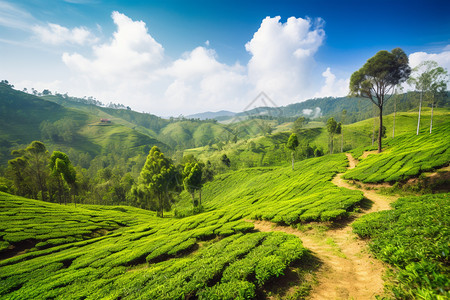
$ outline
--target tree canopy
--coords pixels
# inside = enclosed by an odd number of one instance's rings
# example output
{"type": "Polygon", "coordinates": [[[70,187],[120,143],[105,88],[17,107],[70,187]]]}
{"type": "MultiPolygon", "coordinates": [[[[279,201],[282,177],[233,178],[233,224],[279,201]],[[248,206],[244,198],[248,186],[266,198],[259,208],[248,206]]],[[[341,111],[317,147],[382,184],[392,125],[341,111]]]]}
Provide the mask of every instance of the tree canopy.
{"type": "MultiPolygon", "coordinates": [[[[441,67],[434,61],[425,61],[416,66],[412,71],[412,76],[408,79],[408,83],[414,87],[418,91],[420,91],[419,116],[418,117],[417,134],[419,134],[420,124],[420,119],[422,100],[424,94],[429,101],[431,105],[433,111],[434,106],[438,104],[440,99],[444,100],[446,95],[447,85],[449,79],[447,70],[441,67]]],[[[431,118],[430,129],[430,134],[432,129],[432,116],[431,118]]]]}
{"type": "Polygon", "coordinates": [[[65,203],[67,199],[66,195],[67,190],[73,193],[75,188],[76,178],[76,172],[69,158],[65,153],[58,151],[54,151],[50,158],[49,167],[51,171],[51,176],[56,186],[56,189],[60,204],[62,199],[64,199],[65,203]]]}
{"type": "Polygon", "coordinates": [[[292,133],[289,138],[287,142],[286,147],[287,149],[291,150],[292,154],[292,170],[294,170],[294,154],[296,149],[299,145],[299,142],[296,133],[292,133]]]}
{"type": "Polygon", "coordinates": [[[380,120],[378,142],[378,152],[382,151],[381,133],[383,106],[393,92],[396,85],[407,80],[411,72],[408,62],[408,57],[401,48],[396,48],[389,52],[385,50],[380,51],[366,62],[363,67],[353,73],[350,80],[350,95],[362,97],[370,99],[379,109],[380,120]]]}
{"type": "Polygon", "coordinates": [[[138,186],[133,191],[135,195],[143,201],[143,206],[152,209],[152,208],[157,210],[159,216],[163,217],[163,211],[170,209],[173,198],[173,194],[177,186],[177,173],[175,167],[170,159],[166,158],[157,146],[153,146],[148,155],[144,166],[140,174],[138,181],[138,186]]]}
{"type": "MultiPolygon", "coordinates": [[[[194,199],[194,195],[196,191],[200,192],[203,185],[202,173],[202,169],[198,163],[187,163],[185,166],[184,170],[184,174],[185,178],[184,177],[183,183],[185,190],[191,194],[194,205],[195,206],[202,204],[199,202],[197,203],[194,199]]],[[[201,202],[201,197],[200,200],[201,202]]]]}

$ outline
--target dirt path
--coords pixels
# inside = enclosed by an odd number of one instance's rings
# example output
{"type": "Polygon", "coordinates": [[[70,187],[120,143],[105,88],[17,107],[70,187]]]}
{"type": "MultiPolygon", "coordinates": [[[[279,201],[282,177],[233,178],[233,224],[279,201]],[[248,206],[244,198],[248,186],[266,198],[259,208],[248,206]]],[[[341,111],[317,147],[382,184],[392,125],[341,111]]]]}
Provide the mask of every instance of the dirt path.
{"type": "MultiPolygon", "coordinates": [[[[296,235],[301,239],[305,247],[311,250],[322,263],[317,275],[318,284],[311,290],[310,299],[374,299],[376,295],[383,294],[383,284],[382,275],[385,268],[381,262],[371,257],[366,243],[358,238],[352,231],[351,224],[346,224],[337,229],[323,230],[316,228],[306,231],[300,231],[290,227],[280,226],[268,221],[254,221],[255,229],[262,231],[280,231],[296,235]]],[[[372,206],[358,215],[358,217],[371,212],[390,209],[389,202],[393,201],[396,197],[387,197],[370,190],[362,190],[366,199],[372,202],[372,206]]],[[[335,185],[356,190],[355,186],[350,185],[341,178],[342,174],[338,174],[332,181],[335,185]]],[[[349,168],[354,168],[357,162],[351,155],[347,154],[349,161],[349,168]]]]}

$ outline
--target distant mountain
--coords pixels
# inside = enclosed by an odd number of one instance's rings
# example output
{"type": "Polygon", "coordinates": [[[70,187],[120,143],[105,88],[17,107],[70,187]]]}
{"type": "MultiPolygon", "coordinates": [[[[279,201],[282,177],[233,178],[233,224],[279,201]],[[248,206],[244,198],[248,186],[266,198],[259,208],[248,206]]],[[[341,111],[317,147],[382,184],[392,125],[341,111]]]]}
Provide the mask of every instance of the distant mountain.
{"type": "Polygon", "coordinates": [[[230,111],[220,110],[222,111],[214,112],[207,112],[194,114],[187,116],[186,117],[186,118],[191,119],[198,119],[202,120],[211,119],[220,119],[224,117],[232,117],[237,114],[235,113],[230,111]]]}
{"type": "MultiPolygon", "coordinates": [[[[284,106],[276,107],[258,107],[253,109],[238,113],[231,117],[225,117],[216,120],[225,122],[228,118],[228,121],[245,120],[251,117],[260,117],[270,119],[286,120],[288,118],[303,116],[312,119],[326,120],[331,117],[337,118],[339,121],[343,110],[347,110],[346,123],[352,123],[370,118],[376,113],[370,100],[364,98],[346,97],[325,97],[312,99],[284,106]]],[[[408,111],[419,106],[419,95],[415,92],[409,92],[404,94],[398,95],[389,99],[383,109],[385,115],[394,112],[395,105],[397,111],[408,111]]],[[[446,96],[439,99],[438,107],[446,107],[450,106],[450,95],[447,91],[446,96]]]]}

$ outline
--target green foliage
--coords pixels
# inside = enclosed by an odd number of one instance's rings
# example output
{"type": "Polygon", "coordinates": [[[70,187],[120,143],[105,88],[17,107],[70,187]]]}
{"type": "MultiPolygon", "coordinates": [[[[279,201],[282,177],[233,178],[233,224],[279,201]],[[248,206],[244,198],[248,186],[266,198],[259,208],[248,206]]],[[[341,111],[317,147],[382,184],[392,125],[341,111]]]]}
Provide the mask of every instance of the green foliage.
{"type": "MultiPolygon", "coordinates": [[[[347,160],[344,154],[338,154],[303,160],[296,171],[292,172],[288,166],[279,167],[255,168],[243,169],[222,174],[216,175],[214,181],[206,183],[203,187],[202,192],[205,200],[203,204],[206,211],[221,209],[225,209],[237,218],[249,216],[254,219],[262,219],[284,224],[293,224],[301,222],[319,221],[323,219],[332,220],[343,218],[362,198],[361,192],[341,189],[330,182],[332,178],[336,173],[345,171],[347,160]]],[[[185,202],[190,202],[190,197],[182,192],[182,200],[177,206],[177,210],[185,202]]]]}
{"type": "Polygon", "coordinates": [[[145,206],[150,208],[155,207],[159,215],[162,217],[164,210],[170,210],[170,206],[173,201],[173,193],[177,186],[177,173],[175,168],[170,159],[166,158],[162,152],[160,151],[158,147],[154,146],[150,151],[144,166],[141,172],[138,181],[138,185],[134,188],[134,193],[139,199],[143,201],[145,206]]]}
{"type": "Polygon", "coordinates": [[[308,123],[307,122],[305,118],[306,117],[299,117],[294,121],[292,129],[293,132],[298,134],[302,128],[304,124],[308,123]]]}
{"type": "Polygon", "coordinates": [[[403,180],[429,170],[448,164],[450,160],[450,152],[446,138],[450,133],[450,122],[447,121],[435,127],[433,134],[425,134],[418,136],[413,133],[407,133],[400,135],[388,142],[389,149],[384,153],[375,155],[371,155],[359,163],[356,168],[349,170],[344,174],[344,178],[349,179],[354,179],[366,182],[391,182],[403,180]]]}
{"type": "Polygon", "coordinates": [[[8,165],[7,176],[13,181],[13,188],[17,194],[43,200],[47,200],[47,180],[48,176],[47,163],[49,156],[48,152],[44,144],[38,141],[33,141],[26,149],[15,150],[11,153],[17,158],[8,161],[8,165]]]}
{"type": "Polygon", "coordinates": [[[221,158],[221,161],[225,166],[229,167],[231,166],[231,162],[229,158],[228,158],[226,154],[223,154],[221,158]]]}
{"type": "Polygon", "coordinates": [[[408,62],[408,58],[401,48],[396,48],[389,52],[384,50],[380,51],[366,62],[362,68],[352,74],[350,81],[350,92],[353,96],[357,96],[370,99],[379,109],[379,121],[378,152],[382,151],[382,137],[381,132],[383,124],[382,120],[383,114],[383,108],[388,95],[392,93],[395,86],[407,80],[411,72],[408,62]]]}
{"type": "Polygon", "coordinates": [[[342,125],[341,123],[337,123],[333,117],[327,120],[327,124],[326,125],[329,136],[329,140],[328,145],[330,153],[331,154],[333,153],[334,145],[334,135],[337,134],[341,134],[342,129],[342,125]]]}
{"type": "Polygon", "coordinates": [[[296,134],[294,133],[292,133],[289,138],[286,145],[286,148],[292,151],[295,151],[299,144],[299,142],[296,134]]]}
{"type": "Polygon", "coordinates": [[[394,210],[369,214],[357,220],[353,225],[353,229],[360,237],[370,237],[370,248],[378,258],[390,264],[395,270],[391,275],[395,277],[396,285],[389,286],[396,298],[401,299],[419,298],[430,299],[444,299],[450,296],[448,289],[450,270],[448,265],[450,252],[448,246],[450,242],[450,217],[450,194],[437,194],[418,197],[401,198],[393,204],[394,210]]]}
{"type": "Polygon", "coordinates": [[[296,134],[294,133],[292,133],[289,138],[285,147],[291,151],[292,159],[292,170],[294,170],[294,155],[295,151],[299,144],[299,142],[296,134]]]}
{"type": "Polygon", "coordinates": [[[51,179],[54,179],[50,183],[50,190],[52,190],[52,184],[55,185],[53,189],[57,195],[60,204],[63,198],[66,204],[67,200],[65,190],[70,189],[72,193],[74,193],[76,178],[76,172],[71,162],[66,154],[62,152],[58,151],[54,151],[51,156],[49,162],[49,167],[51,171],[51,179]]]}
{"type": "Polygon", "coordinates": [[[149,299],[180,299],[194,295],[200,298],[221,299],[226,295],[233,298],[248,299],[255,297],[257,286],[281,274],[290,263],[301,258],[306,251],[297,237],[283,233],[245,233],[253,230],[253,225],[242,220],[226,210],[217,210],[182,219],[157,218],[146,211],[129,207],[81,205],[76,208],[37,201],[0,193],[0,255],[10,257],[0,261],[0,298],[111,298],[134,299],[138,297],[149,299]],[[27,241],[32,242],[29,247],[14,257],[8,248],[12,245],[18,247],[27,241]],[[248,266],[248,278],[243,278],[233,272],[240,266],[248,266]],[[211,240],[207,245],[199,248],[198,240],[211,240]],[[260,262],[257,257],[269,257],[260,262]],[[217,235],[223,238],[214,239],[217,235]]]}
{"type": "Polygon", "coordinates": [[[194,206],[201,205],[201,203],[195,203],[194,197],[195,191],[199,191],[200,195],[201,194],[201,190],[203,183],[202,175],[202,171],[198,163],[188,163],[185,165],[184,172],[184,178],[183,183],[185,190],[191,194],[194,204],[194,206]]]}

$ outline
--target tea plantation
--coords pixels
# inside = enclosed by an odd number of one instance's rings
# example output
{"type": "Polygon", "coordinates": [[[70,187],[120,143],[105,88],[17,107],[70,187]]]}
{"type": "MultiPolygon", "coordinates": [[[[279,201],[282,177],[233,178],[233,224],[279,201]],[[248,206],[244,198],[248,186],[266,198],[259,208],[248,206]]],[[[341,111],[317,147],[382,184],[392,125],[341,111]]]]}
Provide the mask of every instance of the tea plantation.
{"type": "Polygon", "coordinates": [[[1,193],[0,198],[1,213],[0,232],[3,257],[13,256],[0,261],[0,297],[5,298],[39,299],[44,298],[77,299],[81,298],[94,299],[107,297],[135,299],[139,296],[148,299],[156,298],[169,299],[183,298],[188,295],[196,295],[210,298],[214,295],[228,295],[233,298],[240,296],[254,296],[256,288],[263,285],[267,280],[279,276],[290,263],[301,258],[305,250],[297,237],[281,233],[246,233],[253,229],[253,225],[223,212],[212,212],[183,219],[159,219],[146,211],[127,207],[103,207],[99,206],[69,207],[22,198],[1,193]],[[10,245],[31,247],[25,251],[11,253],[10,245]],[[205,245],[202,241],[209,240],[205,245]]]}
{"type": "Polygon", "coordinates": [[[357,167],[347,172],[344,176],[345,179],[354,179],[365,182],[393,182],[406,179],[410,177],[418,175],[423,172],[432,170],[439,167],[447,165],[450,160],[449,135],[450,137],[450,119],[434,128],[432,134],[428,134],[429,127],[422,130],[418,136],[412,132],[400,135],[394,139],[389,140],[386,144],[388,148],[383,152],[379,154],[370,156],[359,163],[357,167]]]}
{"type": "MultiPolygon", "coordinates": [[[[269,220],[278,223],[290,225],[301,222],[320,221],[328,221],[345,217],[352,208],[363,199],[362,193],[338,187],[330,182],[332,178],[336,173],[345,171],[348,163],[344,154],[336,154],[297,162],[295,171],[291,170],[290,166],[242,169],[217,176],[214,181],[205,185],[202,193],[204,198],[209,200],[204,205],[207,210],[224,209],[228,212],[257,219],[269,220]]],[[[189,203],[189,196],[185,193],[184,201],[189,203]]],[[[187,203],[184,207],[188,207],[187,203]]]]}
{"type": "MultiPolygon", "coordinates": [[[[344,154],[334,154],[296,162],[294,172],[290,165],[239,169],[216,175],[214,180],[205,184],[202,191],[203,212],[193,215],[191,196],[184,191],[173,211],[161,219],[153,212],[127,206],[63,205],[28,199],[0,192],[0,299],[251,299],[260,297],[268,284],[275,282],[294,264],[303,268],[301,263],[306,256],[307,250],[297,236],[280,232],[258,232],[249,220],[267,220],[283,225],[295,226],[309,222],[327,222],[345,219],[363,199],[363,192],[338,187],[330,181],[336,174],[346,172],[344,177],[368,182],[397,181],[447,164],[450,160],[447,142],[450,126],[448,121],[435,127],[433,134],[415,135],[406,132],[387,142],[385,152],[362,159],[355,169],[347,170],[348,161],[344,154]]],[[[377,257],[391,265],[394,280],[390,287],[393,297],[434,299],[448,296],[449,214],[449,194],[440,194],[400,199],[393,204],[394,210],[367,215],[354,223],[354,231],[363,238],[371,238],[370,247],[377,257]]]]}
{"type": "Polygon", "coordinates": [[[266,233],[254,232],[252,223],[243,220],[247,218],[264,219],[287,224],[311,221],[331,220],[344,217],[351,208],[362,199],[362,193],[357,191],[346,191],[333,185],[330,181],[334,174],[345,170],[347,163],[345,155],[341,154],[303,161],[297,164],[298,170],[293,171],[288,167],[246,169],[221,175],[204,187],[205,213],[181,218],[157,218],[154,213],[131,207],[86,205],[66,206],[18,197],[0,193],[0,240],[2,260],[0,260],[0,296],[6,298],[34,298],[87,299],[108,298],[179,299],[193,296],[206,299],[241,298],[254,298],[257,290],[269,280],[280,276],[292,262],[301,259],[305,251],[300,240],[295,236],[277,232],[266,233]]]}
{"type": "Polygon", "coordinates": [[[391,274],[395,283],[389,287],[397,299],[448,299],[450,295],[449,287],[450,283],[449,251],[450,239],[450,194],[437,194],[417,197],[401,198],[392,204],[394,209],[366,215],[356,221],[353,225],[354,231],[363,238],[371,237],[370,247],[377,257],[391,265],[394,269],[391,274]]]}

